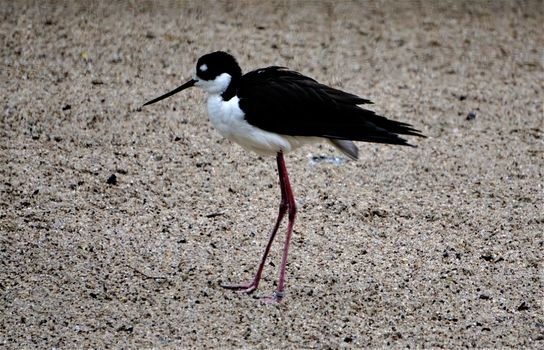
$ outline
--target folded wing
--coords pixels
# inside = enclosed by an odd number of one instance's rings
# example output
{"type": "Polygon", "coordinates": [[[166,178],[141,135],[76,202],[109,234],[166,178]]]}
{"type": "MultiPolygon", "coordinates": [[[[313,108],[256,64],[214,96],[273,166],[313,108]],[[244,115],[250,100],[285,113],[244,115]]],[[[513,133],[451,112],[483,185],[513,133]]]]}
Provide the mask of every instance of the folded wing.
{"type": "Polygon", "coordinates": [[[373,103],[368,100],[319,83],[314,80],[299,73],[274,66],[246,73],[241,79],[240,86],[237,94],[240,99],[240,106],[245,113],[245,117],[248,122],[264,130],[281,134],[295,136],[315,136],[334,139],[409,145],[400,135],[423,136],[420,132],[407,123],[397,122],[378,115],[374,112],[360,107],[359,105],[373,103]]]}

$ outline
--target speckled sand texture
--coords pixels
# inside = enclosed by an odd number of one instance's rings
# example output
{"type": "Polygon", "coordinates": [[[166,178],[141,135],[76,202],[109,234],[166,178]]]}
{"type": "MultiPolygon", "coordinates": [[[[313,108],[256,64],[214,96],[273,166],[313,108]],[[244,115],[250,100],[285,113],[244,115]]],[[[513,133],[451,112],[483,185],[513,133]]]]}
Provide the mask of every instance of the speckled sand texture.
{"type": "MultiPolygon", "coordinates": [[[[329,1],[160,2],[0,1],[1,82],[0,161],[0,349],[144,348],[463,348],[544,348],[543,277],[544,188],[543,46],[544,5],[542,1],[390,1],[368,2],[329,1]],[[246,70],[268,65],[285,65],[324,82],[373,100],[376,112],[414,125],[430,137],[411,140],[418,148],[360,144],[360,161],[338,164],[312,162],[312,156],[339,156],[328,144],[310,146],[287,155],[287,162],[300,208],[288,265],[286,301],[278,307],[220,288],[220,283],[250,281],[276,214],[279,198],[274,157],[259,157],[220,137],[207,122],[204,93],[194,89],[140,110],[142,103],[179,85],[193,74],[198,56],[217,49],[230,50],[246,70]]],[[[257,297],[269,295],[275,288],[284,234],[274,246],[257,297]]]]}

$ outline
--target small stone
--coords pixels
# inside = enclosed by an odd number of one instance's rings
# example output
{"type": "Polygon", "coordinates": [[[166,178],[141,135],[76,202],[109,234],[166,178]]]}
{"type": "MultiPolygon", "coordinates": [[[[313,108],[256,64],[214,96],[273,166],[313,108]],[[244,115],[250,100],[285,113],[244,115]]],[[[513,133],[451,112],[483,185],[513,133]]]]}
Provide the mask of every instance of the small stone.
{"type": "Polygon", "coordinates": [[[529,310],[529,307],[525,301],[524,301],[518,306],[517,311],[525,311],[529,310]]]}
{"type": "Polygon", "coordinates": [[[115,64],[118,63],[122,62],[122,58],[120,54],[119,53],[115,53],[114,55],[113,53],[111,60],[110,58],[110,62],[115,64]]]}
{"type": "Polygon", "coordinates": [[[388,216],[388,214],[386,210],[380,209],[375,209],[371,210],[371,216],[376,216],[382,218],[384,218],[388,216]]]}
{"type": "Polygon", "coordinates": [[[467,120],[474,120],[476,117],[476,113],[473,111],[471,111],[467,114],[466,119],[467,120]]]}
{"type": "Polygon", "coordinates": [[[118,333],[119,332],[125,332],[132,333],[134,329],[133,326],[127,326],[123,325],[117,328],[118,333]]]}
{"type": "Polygon", "coordinates": [[[493,259],[493,255],[490,253],[486,253],[482,255],[481,254],[480,258],[486,261],[492,261],[493,259]]]}
{"type": "Polygon", "coordinates": [[[117,178],[115,174],[112,174],[107,180],[107,184],[112,185],[116,185],[117,183],[117,178]]]}

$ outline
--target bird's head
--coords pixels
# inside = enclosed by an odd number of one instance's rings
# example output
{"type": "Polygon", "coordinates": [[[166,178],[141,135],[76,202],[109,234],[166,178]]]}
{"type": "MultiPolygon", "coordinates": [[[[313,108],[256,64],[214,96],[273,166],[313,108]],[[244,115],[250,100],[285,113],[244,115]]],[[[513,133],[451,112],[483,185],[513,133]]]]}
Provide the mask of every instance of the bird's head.
{"type": "Polygon", "coordinates": [[[218,51],[205,55],[199,58],[196,66],[195,85],[201,88],[208,93],[217,94],[222,94],[233,80],[238,80],[242,74],[241,69],[233,56],[223,51],[218,51]]]}
{"type": "Polygon", "coordinates": [[[193,78],[188,81],[177,88],[163,95],[145,103],[144,106],[160,101],[192,86],[196,86],[210,94],[221,94],[226,100],[234,95],[236,82],[239,80],[242,74],[241,69],[234,57],[226,52],[221,51],[217,51],[204,55],[198,59],[196,67],[196,73],[193,78]]]}

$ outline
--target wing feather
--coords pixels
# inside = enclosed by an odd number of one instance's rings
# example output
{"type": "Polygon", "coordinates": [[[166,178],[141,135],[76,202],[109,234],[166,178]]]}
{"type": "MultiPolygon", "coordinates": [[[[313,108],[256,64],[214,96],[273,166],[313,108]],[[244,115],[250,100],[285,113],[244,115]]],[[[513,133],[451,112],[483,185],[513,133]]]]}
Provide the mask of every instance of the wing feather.
{"type": "Polygon", "coordinates": [[[321,84],[314,80],[299,73],[280,67],[274,66],[246,73],[241,79],[239,89],[237,93],[240,99],[240,106],[245,113],[246,120],[251,124],[265,130],[281,134],[295,136],[315,136],[333,139],[375,142],[408,145],[399,135],[424,136],[409,124],[388,119],[360,106],[372,102],[355,95],[321,84]]]}

